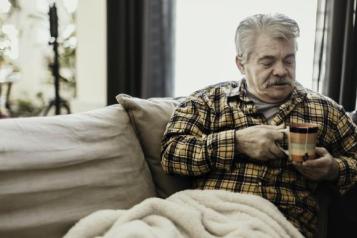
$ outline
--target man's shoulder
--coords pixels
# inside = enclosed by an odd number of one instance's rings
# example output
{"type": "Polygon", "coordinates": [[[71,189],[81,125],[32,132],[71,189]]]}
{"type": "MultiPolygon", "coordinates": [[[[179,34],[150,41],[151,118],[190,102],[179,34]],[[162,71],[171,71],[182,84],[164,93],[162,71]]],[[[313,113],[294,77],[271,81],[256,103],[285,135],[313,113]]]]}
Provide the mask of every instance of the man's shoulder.
{"type": "Polygon", "coordinates": [[[306,96],[304,100],[302,101],[302,105],[304,105],[304,107],[308,107],[311,113],[315,113],[319,115],[323,115],[327,118],[334,120],[338,120],[338,119],[343,116],[347,114],[346,113],[342,105],[341,105],[329,97],[324,95],[320,93],[307,88],[305,88],[306,96]]]}
{"type": "Polygon", "coordinates": [[[196,97],[203,97],[201,96],[208,97],[217,96],[226,97],[232,94],[232,91],[236,91],[239,88],[241,81],[224,81],[226,82],[221,82],[207,86],[194,92],[189,96],[196,97]]]}
{"type": "Polygon", "coordinates": [[[220,105],[224,104],[229,96],[236,93],[239,89],[241,81],[226,81],[207,86],[194,92],[187,97],[182,101],[180,105],[182,106],[193,103],[197,105],[201,105],[205,107],[209,108],[214,111],[217,110],[217,105],[220,109],[220,105]]]}
{"type": "Polygon", "coordinates": [[[331,98],[320,93],[307,88],[305,88],[306,92],[306,98],[308,103],[314,103],[329,106],[327,107],[337,108],[341,108],[342,106],[332,99],[331,98]]]}

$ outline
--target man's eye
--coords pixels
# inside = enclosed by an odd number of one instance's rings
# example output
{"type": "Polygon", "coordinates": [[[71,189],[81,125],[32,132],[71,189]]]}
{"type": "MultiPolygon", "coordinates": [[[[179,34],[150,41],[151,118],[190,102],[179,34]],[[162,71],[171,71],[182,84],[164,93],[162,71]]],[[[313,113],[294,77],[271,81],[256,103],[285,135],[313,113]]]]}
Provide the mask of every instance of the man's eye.
{"type": "Polygon", "coordinates": [[[288,60],[284,62],[286,63],[284,64],[289,65],[291,65],[295,62],[292,60],[288,60]]]}
{"type": "Polygon", "coordinates": [[[273,63],[271,62],[262,62],[261,64],[265,67],[271,67],[273,63]]]}
{"type": "Polygon", "coordinates": [[[283,62],[287,65],[291,65],[295,63],[295,58],[292,58],[290,57],[283,62]]]}

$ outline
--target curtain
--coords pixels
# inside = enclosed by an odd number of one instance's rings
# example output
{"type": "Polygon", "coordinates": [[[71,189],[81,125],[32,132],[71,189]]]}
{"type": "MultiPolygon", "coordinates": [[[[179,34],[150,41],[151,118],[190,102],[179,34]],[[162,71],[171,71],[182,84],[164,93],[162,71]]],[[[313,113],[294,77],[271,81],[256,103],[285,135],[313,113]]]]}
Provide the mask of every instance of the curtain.
{"type": "Polygon", "coordinates": [[[317,90],[333,99],[342,105],[347,111],[351,111],[355,109],[356,103],[357,77],[357,49],[356,10],[356,0],[319,0],[317,16],[316,41],[315,46],[314,73],[314,86],[317,90]]]}
{"type": "Polygon", "coordinates": [[[107,0],[107,101],[109,105],[115,103],[115,96],[120,93],[125,93],[134,96],[143,98],[173,96],[174,58],[174,23],[175,1],[171,0],[107,0]]]}

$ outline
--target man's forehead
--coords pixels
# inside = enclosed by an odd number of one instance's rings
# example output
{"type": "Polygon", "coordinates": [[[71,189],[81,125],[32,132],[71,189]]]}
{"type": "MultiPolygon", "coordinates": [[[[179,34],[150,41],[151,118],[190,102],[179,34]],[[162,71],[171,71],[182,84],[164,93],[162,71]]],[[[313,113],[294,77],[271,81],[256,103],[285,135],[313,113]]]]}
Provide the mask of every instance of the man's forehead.
{"type": "Polygon", "coordinates": [[[291,52],[291,53],[286,52],[286,53],[282,55],[274,53],[271,54],[267,53],[259,55],[256,56],[258,57],[256,57],[258,61],[261,60],[273,60],[277,58],[278,57],[286,58],[295,57],[295,52],[291,52]]]}
{"type": "Polygon", "coordinates": [[[296,51],[296,43],[295,39],[279,39],[270,37],[265,35],[260,35],[255,43],[255,46],[253,52],[252,52],[258,59],[263,58],[274,58],[277,56],[287,57],[288,56],[294,56],[296,51]]]}

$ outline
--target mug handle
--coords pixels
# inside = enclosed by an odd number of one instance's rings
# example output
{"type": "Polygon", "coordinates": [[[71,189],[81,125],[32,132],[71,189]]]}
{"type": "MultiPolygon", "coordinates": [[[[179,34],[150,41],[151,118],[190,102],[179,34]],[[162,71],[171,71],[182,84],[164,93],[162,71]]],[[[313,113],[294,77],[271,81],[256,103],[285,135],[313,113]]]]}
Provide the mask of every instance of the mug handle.
{"type": "Polygon", "coordinates": [[[287,156],[289,156],[289,151],[284,149],[279,145],[278,144],[279,149],[287,156]]]}

